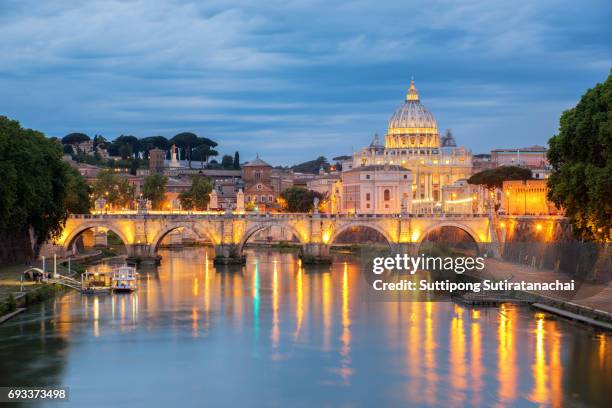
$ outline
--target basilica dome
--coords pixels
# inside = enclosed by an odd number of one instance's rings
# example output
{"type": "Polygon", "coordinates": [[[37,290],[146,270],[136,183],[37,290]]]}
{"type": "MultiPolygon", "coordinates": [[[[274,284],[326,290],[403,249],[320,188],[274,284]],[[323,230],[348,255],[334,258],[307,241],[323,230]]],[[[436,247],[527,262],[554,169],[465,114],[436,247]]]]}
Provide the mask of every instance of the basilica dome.
{"type": "Polygon", "coordinates": [[[437,135],[437,126],[436,121],[432,113],[424,106],[420,102],[418,92],[412,79],[410,85],[405,101],[393,114],[389,120],[388,125],[388,135],[405,135],[409,134],[416,135],[437,135]]]}

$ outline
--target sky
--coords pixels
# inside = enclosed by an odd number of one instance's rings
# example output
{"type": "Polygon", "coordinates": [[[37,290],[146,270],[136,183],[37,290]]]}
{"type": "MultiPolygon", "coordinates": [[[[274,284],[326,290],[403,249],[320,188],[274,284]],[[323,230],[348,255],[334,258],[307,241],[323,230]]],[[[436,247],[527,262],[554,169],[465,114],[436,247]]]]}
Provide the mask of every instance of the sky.
{"type": "Polygon", "coordinates": [[[0,113],[21,122],[22,126],[60,137],[72,132],[103,135],[110,140],[124,133],[141,137],[190,131],[217,141],[221,155],[240,151],[241,160],[250,160],[257,154],[273,165],[291,165],[323,155],[329,158],[349,153],[369,144],[374,133],[385,134],[389,117],[403,101],[410,81],[413,76],[423,104],[434,113],[440,133],[450,128],[459,144],[479,154],[496,148],[544,145],[557,130],[560,113],[576,104],[587,89],[606,79],[612,66],[612,1],[589,1],[496,1],[432,1],[242,0],[230,1],[132,0],[128,1],[0,0],[0,113]]]}

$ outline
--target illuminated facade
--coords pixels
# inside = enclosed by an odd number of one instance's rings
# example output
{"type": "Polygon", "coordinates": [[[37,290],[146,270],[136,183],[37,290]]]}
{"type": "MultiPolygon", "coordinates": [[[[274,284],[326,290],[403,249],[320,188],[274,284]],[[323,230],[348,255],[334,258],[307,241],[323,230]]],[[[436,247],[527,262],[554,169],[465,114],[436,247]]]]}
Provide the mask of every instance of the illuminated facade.
{"type": "MultiPolygon", "coordinates": [[[[452,185],[456,181],[469,178],[472,173],[472,152],[462,147],[457,147],[449,131],[442,139],[439,134],[436,121],[432,113],[421,103],[414,81],[411,82],[405,101],[392,115],[388,123],[388,130],[382,146],[377,135],[369,146],[353,154],[352,159],[343,162],[343,172],[363,167],[376,165],[380,166],[384,165],[399,166],[409,171],[412,177],[401,179],[396,187],[397,191],[405,189],[404,184],[409,183],[408,190],[411,194],[412,212],[423,213],[443,212],[443,199],[442,190],[444,186],[452,185]]],[[[374,208],[376,212],[385,208],[374,208]]]]}
{"type": "Polygon", "coordinates": [[[562,211],[556,208],[554,204],[547,199],[548,188],[546,180],[503,181],[502,209],[508,214],[513,215],[563,215],[562,211]]]}

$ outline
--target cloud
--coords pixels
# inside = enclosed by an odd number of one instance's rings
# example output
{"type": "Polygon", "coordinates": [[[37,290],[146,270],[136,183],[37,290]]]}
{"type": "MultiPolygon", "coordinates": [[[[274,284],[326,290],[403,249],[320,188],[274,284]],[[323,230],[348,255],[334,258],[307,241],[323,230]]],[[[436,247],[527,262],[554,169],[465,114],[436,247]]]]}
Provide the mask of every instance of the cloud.
{"type": "Polygon", "coordinates": [[[607,20],[612,8],[608,1],[592,1],[588,7],[571,1],[402,1],[378,2],[356,0],[349,3],[329,0],[267,1],[244,0],[203,2],[172,0],[86,1],[59,0],[51,2],[4,0],[0,6],[0,111],[48,134],[60,136],[76,130],[113,137],[126,132],[141,136],[160,134],[170,136],[187,128],[219,140],[221,152],[239,149],[246,158],[257,151],[271,163],[287,164],[323,155],[346,153],[369,142],[374,131],[384,134],[388,117],[403,100],[410,75],[415,75],[423,102],[432,110],[440,126],[453,128],[459,141],[478,152],[497,147],[501,139],[518,145],[543,143],[555,132],[559,114],[581,96],[585,89],[606,78],[612,59],[609,42],[612,32],[607,20]]]}

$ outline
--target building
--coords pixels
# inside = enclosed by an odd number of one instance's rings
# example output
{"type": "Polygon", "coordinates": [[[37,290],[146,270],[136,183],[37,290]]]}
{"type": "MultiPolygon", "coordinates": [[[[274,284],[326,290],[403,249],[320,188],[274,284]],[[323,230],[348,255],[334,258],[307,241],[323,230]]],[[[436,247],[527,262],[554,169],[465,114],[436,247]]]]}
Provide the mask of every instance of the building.
{"type": "Polygon", "coordinates": [[[563,211],[556,208],[554,204],[547,199],[548,188],[546,180],[512,180],[512,181],[503,181],[502,207],[501,211],[511,215],[562,215],[563,211]]]}
{"type": "Polygon", "coordinates": [[[519,148],[503,149],[496,149],[491,151],[491,160],[495,165],[495,167],[506,165],[524,166],[530,168],[544,168],[549,165],[546,154],[547,150],[545,147],[535,145],[535,146],[519,148]]]}
{"type": "Polygon", "coordinates": [[[149,166],[150,174],[157,173],[162,173],[165,166],[165,161],[166,153],[163,149],[154,148],[149,151],[149,166]]]}
{"type": "Polygon", "coordinates": [[[256,159],[251,162],[246,163],[242,165],[242,177],[245,187],[244,195],[246,203],[253,203],[260,211],[264,211],[269,208],[275,206],[276,199],[278,195],[272,185],[272,166],[260,159],[258,155],[256,159]]]}
{"type": "Polygon", "coordinates": [[[359,166],[341,173],[341,203],[340,210],[344,213],[370,214],[375,213],[391,213],[410,212],[412,199],[412,173],[406,168],[396,165],[375,165],[359,166]]]}
{"type": "Polygon", "coordinates": [[[473,169],[473,173],[477,173],[485,170],[492,169],[496,167],[495,163],[491,159],[491,154],[475,154],[472,161],[473,169]]]}
{"type": "Polygon", "coordinates": [[[469,184],[466,180],[456,180],[453,184],[442,186],[442,212],[449,214],[466,214],[485,213],[484,205],[486,198],[487,191],[482,186],[469,184]]]}
{"type": "MultiPolygon", "coordinates": [[[[342,162],[343,172],[369,166],[398,166],[410,172],[412,177],[397,180],[403,184],[409,181],[408,190],[411,196],[413,212],[430,213],[442,210],[442,188],[459,180],[468,178],[472,173],[472,155],[469,150],[457,145],[449,130],[441,140],[434,115],[421,103],[414,81],[411,81],[404,103],[398,107],[389,120],[383,146],[377,134],[370,145],[353,154],[352,158],[342,162]]],[[[406,187],[397,185],[396,191],[405,191],[406,187]]],[[[346,208],[351,208],[354,204],[349,204],[346,208]]],[[[344,203],[340,206],[345,209],[344,203]]]]}
{"type": "Polygon", "coordinates": [[[293,187],[294,183],[294,174],[291,169],[287,169],[273,168],[271,174],[271,178],[270,182],[272,187],[277,194],[281,194],[286,189],[293,187]]]}

